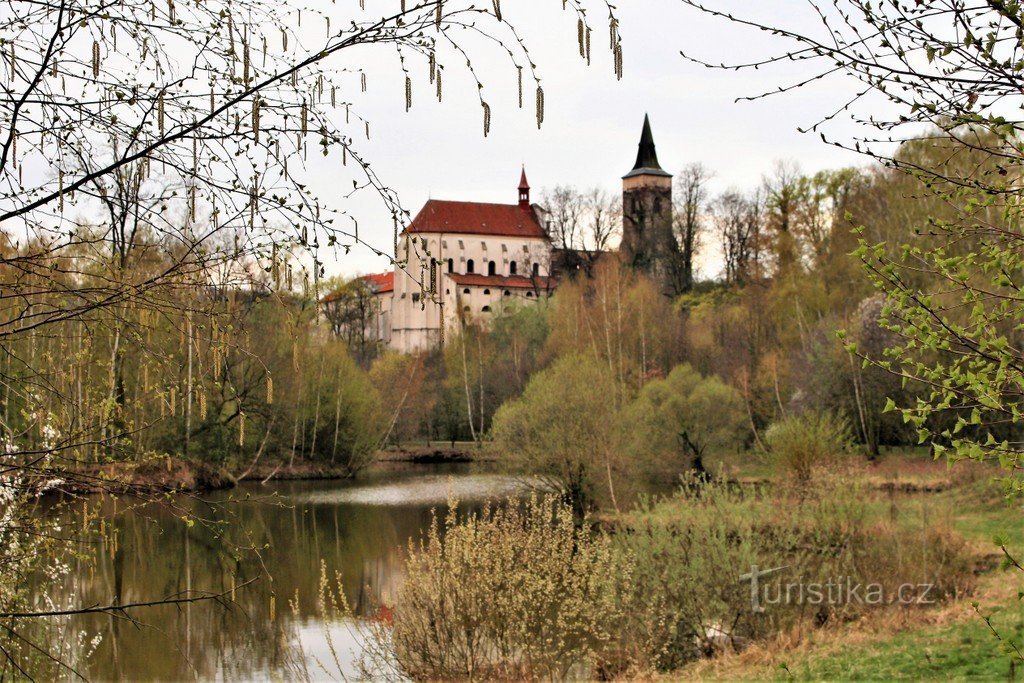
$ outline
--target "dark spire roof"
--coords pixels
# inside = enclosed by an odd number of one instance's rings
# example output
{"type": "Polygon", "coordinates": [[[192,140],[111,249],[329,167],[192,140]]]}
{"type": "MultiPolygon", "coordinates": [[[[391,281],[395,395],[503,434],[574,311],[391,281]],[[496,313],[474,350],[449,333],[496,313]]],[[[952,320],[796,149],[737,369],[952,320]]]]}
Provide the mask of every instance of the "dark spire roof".
{"type": "Polygon", "coordinates": [[[525,172],[525,166],[523,166],[520,183],[518,189],[523,190],[528,190],[530,189],[525,172]]]}
{"type": "Polygon", "coordinates": [[[646,113],[636,161],[633,169],[624,177],[627,178],[641,175],[670,176],[672,175],[662,169],[657,158],[655,145],[650,124],[649,118],[646,113]]]}

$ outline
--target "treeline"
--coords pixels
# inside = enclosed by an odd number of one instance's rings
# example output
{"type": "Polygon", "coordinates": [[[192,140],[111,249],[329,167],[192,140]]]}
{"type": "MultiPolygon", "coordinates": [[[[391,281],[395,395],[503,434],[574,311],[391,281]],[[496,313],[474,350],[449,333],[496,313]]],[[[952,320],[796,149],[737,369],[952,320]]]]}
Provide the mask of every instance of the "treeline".
{"type": "MultiPolygon", "coordinates": [[[[650,280],[622,268],[614,257],[596,245],[607,245],[616,207],[605,194],[562,187],[546,194],[556,249],[573,251],[576,267],[565,271],[555,296],[532,307],[504,309],[487,321],[465,320],[462,335],[452,337],[443,352],[411,357],[384,355],[372,363],[371,372],[397,416],[388,439],[398,443],[414,439],[490,439],[502,413],[521,412],[522,402],[545,400],[530,384],[566,392],[562,400],[537,411],[555,413],[551,427],[506,432],[505,448],[539,438],[537,448],[550,448],[559,429],[569,429],[579,413],[594,412],[588,398],[626,412],[653,384],[669,378],[680,367],[726,387],[744,428],[731,447],[762,448],[769,426],[808,411],[837,415],[867,455],[877,455],[883,447],[908,447],[919,443],[920,431],[886,406],[911,404],[928,390],[863,359],[882,361],[897,338],[885,326],[886,302],[863,271],[860,244],[879,245],[897,258],[901,247],[963,207],[908,173],[879,166],[802,174],[792,165],[778,164],[757,188],[711,196],[706,185],[712,173],[701,167],[687,168],[676,180],[676,225],[681,257],[695,259],[682,272],[696,272],[700,259],[714,264],[713,254],[721,253],[721,272],[683,287],[675,298],[664,297],[650,280]],[[603,372],[600,381],[587,368],[590,364],[603,372]]],[[[948,145],[923,138],[904,145],[899,152],[903,162],[931,168],[985,163],[961,152],[951,156],[948,145]]],[[[693,445],[694,427],[667,437],[678,464],[693,464],[705,449],[693,445]]],[[[946,412],[930,417],[938,431],[955,424],[957,415],[946,412]]],[[[595,429],[613,423],[595,419],[595,429]]]]}

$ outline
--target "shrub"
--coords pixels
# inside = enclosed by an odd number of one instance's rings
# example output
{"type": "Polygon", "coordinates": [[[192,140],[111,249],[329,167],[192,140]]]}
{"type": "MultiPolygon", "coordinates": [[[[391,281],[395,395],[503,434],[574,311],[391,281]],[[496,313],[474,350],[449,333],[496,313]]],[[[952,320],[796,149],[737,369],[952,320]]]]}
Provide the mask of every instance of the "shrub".
{"type": "Polygon", "coordinates": [[[532,377],[522,396],[503,405],[496,413],[493,424],[493,438],[510,468],[541,478],[571,501],[577,513],[581,514],[598,500],[615,499],[615,484],[620,464],[615,442],[617,437],[618,411],[617,403],[621,388],[603,362],[581,356],[571,355],[558,360],[555,364],[532,377]]]}
{"type": "Polygon", "coordinates": [[[666,378],[649,382],[625,412],[623,432],[629,435],[627,447],[633,461],[647,470],[649,480],[673,479],[688,468],[704,472],[704,454],[740,445],[748,429],[741,397],[737,391],[716,377],[703,377],[687,363],[674,368],[666,378]]]}
{"type": "Polygon", "coordinates": [[[849,451],[852,441],[848,422],[831,413],[810,411],[796,416],[786,417],[770,426],[765,435],[769,461],[779,475],[789,475],[797,485],[807,485],[816,470],[825,465],[837,455],[849,451]]]}
{"type": "Polygon", "coordinates": [[[614,628],[620,617],[618,592],[620,583],[628,576],[628,568],[616,556],[607,537],[594,533],[588,525],[576,526],[572,509],[552,497],[534,498],[520,505],[490,506],[460,522],[452,504],[442,523],[436,519],[418,544],[410,546],[406,579],[396,596],[390,633],[379,640],[405,677],[431,680],[564,679],[572,672],[585,674],[602,656],[614,636],[614,628]]]}
{"type": "Polygon", "coordinates": [[[942,523],[921,517],[921,523],[906,524],[872,515],[864,490],[838,478],[821,477],[798,497],[786,497],[786,491],[693,478],[675,496],[658,505],[641,508],[613,537],[621,553],[632,558],[632,578],[620,633],[622,658],[635,668],[669,670],[723,647],[737,647],[752,640],[763,640],[780,633],[814,629],[831,621],[852,619],[869,608],[864,587],[856,600],[838,591],[817,601],[809,591],[783,599],[785,586],[875,585],[887,601],[898,595],[902,584],[931,584],[926,599],[937,600],[969,591],[973,577],[963,540],[942,523]],[[764,593],[763,611],[753,609],[750,580],[740,580],[756,566],[762,570],[785,568],[758,581],[764,593]]]}

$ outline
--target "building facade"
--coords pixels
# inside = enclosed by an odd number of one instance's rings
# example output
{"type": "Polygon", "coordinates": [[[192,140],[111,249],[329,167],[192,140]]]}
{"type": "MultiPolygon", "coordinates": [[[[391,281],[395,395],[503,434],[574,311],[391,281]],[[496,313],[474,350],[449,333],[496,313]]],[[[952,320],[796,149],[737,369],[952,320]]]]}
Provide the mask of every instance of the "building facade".
{"type": "Polygon", "coordinates": [[[538,207],[530,203],[530,190],[524,170],[521,176],[517,204],[502,204],[433,200],[428,201],[400,236],[395,268],[390,347],[401,352],[413,352],[441,345],[445,334],[454,333],[468,320],[484,320],[502,307],[515,302],[529,302],[548,296],[554,285],[550,275],[551,245],[538,207]]]}
{"type": "MultiPolygon", "coordinates": [[[[506,305],[536,302],[552,294],[559,274],[551,272],[553,251],[542,208],[530,202],[530,187],[524,169],[519,182],[517,204],[506,204],[429,200],[400,235],[394,271],[364,277],[374,286],[381,318],[371,326],[386,347],[406,353],[436,348],[469,321],[483,321],[506,305]]],[[[672,198],[672,176],[658,164],[649,118],[645,118],[635,166],[623,179],[623,226],[619,257],[624,264],[668,284],[680,249],[673,233],[672,198]]]]}

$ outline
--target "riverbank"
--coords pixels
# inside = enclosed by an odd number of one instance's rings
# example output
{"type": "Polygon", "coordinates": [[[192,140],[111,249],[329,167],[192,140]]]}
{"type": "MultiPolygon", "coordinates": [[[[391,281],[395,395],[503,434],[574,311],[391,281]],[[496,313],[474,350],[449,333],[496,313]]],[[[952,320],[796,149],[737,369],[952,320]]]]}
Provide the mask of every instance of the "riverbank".
{"type": "MultiPolygon", "coordinates": [[[[87,494],[111,493],[115,494],[138,493],[197,493],[234,488],[241,481],[258,481],[344,480],[357,475],[347,467],[328,463],[301,461],[290,463],[285,461],[260,463],[249,468],[233,470],[224,466],[195,460],[167,457],[158,457],[139,463],[121,462],[82,466],[63,484],[55,488],[64,493],[87,494]]],[[[456,447],[416,445],[386,449],[379,452],[370,467],[381,466],[457,464],[494,461],[493,454],[472,444],[456,444],[456,447]]]]}

